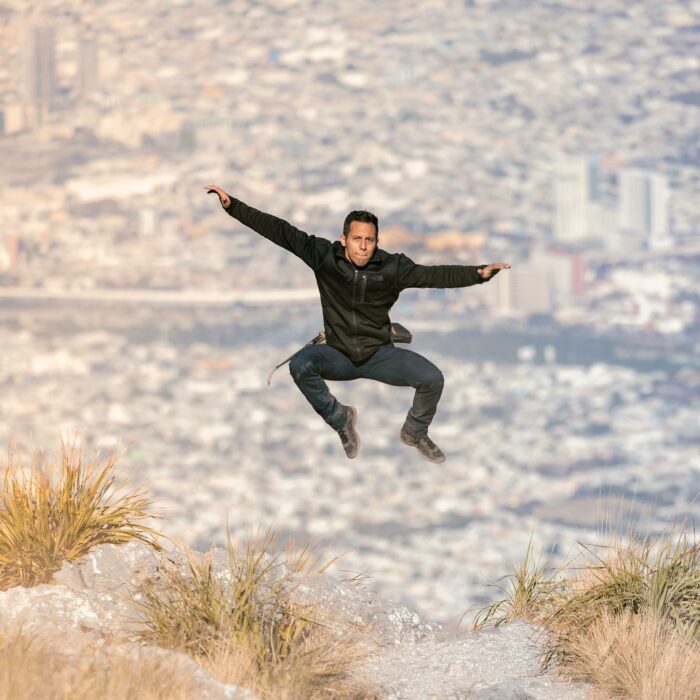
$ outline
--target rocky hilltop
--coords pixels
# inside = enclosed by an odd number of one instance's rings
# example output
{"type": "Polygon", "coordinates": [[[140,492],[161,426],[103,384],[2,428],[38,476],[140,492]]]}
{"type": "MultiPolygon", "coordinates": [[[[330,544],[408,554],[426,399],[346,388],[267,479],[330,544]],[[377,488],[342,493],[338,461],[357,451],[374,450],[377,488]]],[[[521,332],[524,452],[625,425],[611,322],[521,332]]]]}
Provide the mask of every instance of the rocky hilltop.
{"type": "MultiPolygon", "coordinates": [[[[518,621],[480,632],[450,633],[405,607],[378,598],[364,586],[337,580],[327,574],[315,575],[294,574],[285,568],[285,593],[292,603],[311,606],[338,635],[354,634],[361,628],[370,652],[354,668],[358,680],[370,683],[381,698],[414,699],[572,700],[587,697],[588,685],[570,683],[550,673],[540,673],[538,629],[518,621]]],[[[57,654],[106,662],[117,655],[135,666],[154,660],[174,672],[189,671],[195,681],[197,698],[251,700],[257,696],[250,690],[219,682],[185,654],[139,643],[138,632],[143,625],[138,606],[138,592],[143,582],[164,576],[164,567],[179,567],[184,574],[188,571],[186,557],[176,549],[159,554],[142,542],[134,541],[121,546],[99,545],[81,560],[64,564],[51,583],[30,588],[16,587],[0,593],[0,629],[5,636],[19,629],[57,654]]],[[[215,575],[225,577],[229,569],[225,552],[209,552],[215,575]]]]}

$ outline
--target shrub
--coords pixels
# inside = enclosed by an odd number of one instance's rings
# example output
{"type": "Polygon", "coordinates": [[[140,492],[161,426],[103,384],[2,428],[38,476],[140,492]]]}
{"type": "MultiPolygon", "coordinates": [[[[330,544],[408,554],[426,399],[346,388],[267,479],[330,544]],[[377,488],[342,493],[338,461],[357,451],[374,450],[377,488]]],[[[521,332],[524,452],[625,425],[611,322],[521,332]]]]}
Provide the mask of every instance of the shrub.
{"type": "Polygon", "coordinates": [[[700,561],[698,544],[690,540],[687,532],[682,531],[675,539],[669,534],[655,541],[650,537],[629,539],[627,543],[620,542],[597,555],[589,545],[583,548],[592,556],[578,576],[570,581],[562,597],[544,621],[554,640],[549,650],[548,660],[555,658],[564,662],[571,651],[568,637],[595,624],[603,614],[626,614],[645,615],[682,632],[683,636],[691,641],[700,641],[700,561]]]}
{"type": "MultiPolygon", "coordinates": [[[[269,534],[261,540],[251,540],[243,547],[237,547],[228,536],[227,569],[223,575],[216,573],[209,554],[200,559],[186,551],[187,569],[184,573],[174,567],[166,572],[163,580],[151,580],[143,585],[135,601],[147,628],[142,637],[144,641],[168,648],[179,649],[193,656],[221,681],[250,688],[265,698],[368,698],[375,694],[351,682],[349,670],[367,651],[359,642],[336,634],[333,630],[316,620],[312,608],[294,606],[285,595],[293,576],[292,571],[267,552],[273,548],[273,536],[269,534]]],[[[316,568],[319,560],[309,555],[308,548],[304,547],[301,554],[292,559],[296,570],[303,570],[305,566],[316,568]]]]}
{"type": "Polygon", "coordinates": [[[694,699],[700,696],[700,546],[683,527],[677,536],[667,533],[658,538],[630,536],[609,546],[580,545],[584,561],[570,574],[541,565],[532,558],[530,545],[519,568],[508,579],[511,584],[505,591],[507,597],[478,612],[474,625],[497,624],[516,617],[539,622],[546,635],[543,667],[557,662],[560,669],[572,676],[593,681],[606,692],[620,697],[694,699]]]}
{"type": "Polygon", "coordinates": [[[62,444],[60,460],[48,461],[42,456],[35,456],[28,470],[24,468],[19,458],[10,452],[4,475],[2,493],[0,497],[0,589],[4,590],[17,585],[30,586],[48,582],[65,561],[73,561],[83,556],[95,546],[107,543],[120,544],[136,538],[158,548],[158,532],[137,521],[151,517],[147,511],[153,503],[141,488],[119,494],[115,489],[115,457],[111,456],[103,463],[84,459],[81,448],[62,444]]]}
{"type": "Polygon", "coordinates": [[[697,700],[700,696],[700,645],[692,642],[682,630],[647,611],[636,614],[627,609],[617,615],[605,610],[587,627],[574,629],[568,638],[567,672],[572,676],[591,680],[609,696],[632,698],[639,700],[697,700]]]}

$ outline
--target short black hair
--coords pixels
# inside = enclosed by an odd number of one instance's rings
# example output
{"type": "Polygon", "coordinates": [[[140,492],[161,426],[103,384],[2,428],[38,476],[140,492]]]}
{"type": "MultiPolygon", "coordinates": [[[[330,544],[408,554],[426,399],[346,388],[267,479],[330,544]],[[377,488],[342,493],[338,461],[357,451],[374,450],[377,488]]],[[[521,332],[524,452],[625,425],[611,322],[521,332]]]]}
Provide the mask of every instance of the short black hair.
{"type": "Polygon", "coordinates": [[[375,233],[378,237],[378,219],[373,213],[362,210],[356,210],[350,212],[345,219],[343,227],[343,235],[346,237],[350,229],[351,223],[355,221],[365,223],[370,223],[374,225],[375,229],[375,233]]]}

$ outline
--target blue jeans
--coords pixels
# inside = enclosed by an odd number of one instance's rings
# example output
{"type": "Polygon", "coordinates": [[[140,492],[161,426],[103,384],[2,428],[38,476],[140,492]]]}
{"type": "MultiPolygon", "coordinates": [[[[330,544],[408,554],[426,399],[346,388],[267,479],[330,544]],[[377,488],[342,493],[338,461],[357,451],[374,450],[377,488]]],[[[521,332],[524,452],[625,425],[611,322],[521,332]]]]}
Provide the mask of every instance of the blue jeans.
{"type": "Polygon", "coordinates": [[[407,415],[404,427],[409,434],[417,438],[426,436],[443,389],[444,378],[440,370],[428,360],[417,353],[389,344],[381,346],[370,358],[360,363],[355,363],[342,352],[325,344],[307,346],[295,354],[290,361],[290,372],[296,384],[317,413],[334,429],[342,428],[346,419],[346,409],[330,392],[325,380],[344,381],[362,378],[372,379],[395,386],[411,386],[416,389],[413,404],[407,415]]]}

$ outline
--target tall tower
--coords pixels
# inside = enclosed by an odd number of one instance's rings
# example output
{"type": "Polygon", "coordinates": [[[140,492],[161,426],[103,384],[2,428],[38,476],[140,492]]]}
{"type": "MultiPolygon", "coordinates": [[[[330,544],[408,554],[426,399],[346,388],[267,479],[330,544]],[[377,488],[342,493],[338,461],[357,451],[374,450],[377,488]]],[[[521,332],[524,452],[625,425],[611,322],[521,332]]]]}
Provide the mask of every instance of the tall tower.
{"type": "Polygon", "coordinates": [[[27,29],[26,44],[26,89],[25,96],[30,105],[48,109],[55,98],[57,82],[56,77],[55,42],[55,36],[53,27],[46,23],[31,23],[27,29]]]}
{"type": "Polygon", "coordinates": [[[618,210],[620,232],[624,242],[624,248],[628,250],[638,250],[644,248],[655,249],[660,248],[667,244],[669,239],[668,222],[668,206],[669,192],[665,176],[640,169],[624,169],[620,174],[619,212],[618,210]]]}
{"type": "Polygon", "coordinates": [[[555,170],[554,194],[555,206],[554,234],[557,241],[566,242],[575,242],[590,236],[589,220],[591,203],[599,199],[600,159],[596,154],[566,159],[560,163],[555,170]]]}
{"type": "Polygon", "coordinates": [[[651,211],[648,244],[651,250],[665,248],[671,241],[669,221],[669,202],[670,194],[667,179],[664,175],[658,174],[652,174],[650,177],[650,207],[651,211]]]}

